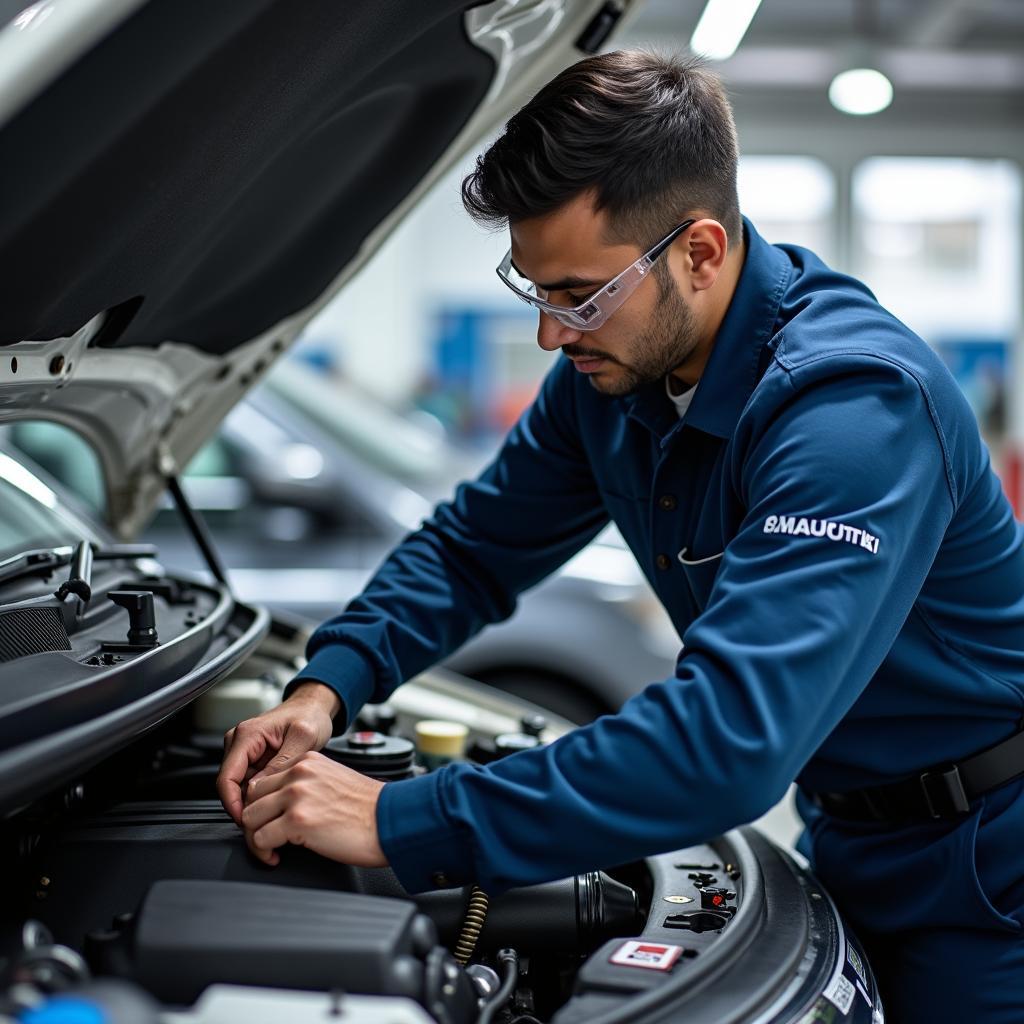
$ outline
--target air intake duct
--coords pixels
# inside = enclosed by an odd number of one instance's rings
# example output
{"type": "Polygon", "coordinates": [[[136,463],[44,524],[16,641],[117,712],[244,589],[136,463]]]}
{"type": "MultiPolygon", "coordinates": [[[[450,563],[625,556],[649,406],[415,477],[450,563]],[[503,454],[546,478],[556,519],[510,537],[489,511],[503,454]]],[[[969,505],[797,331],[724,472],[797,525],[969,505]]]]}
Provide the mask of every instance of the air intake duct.
{"type": "MultiPolygon", "coordinates": [[[[549,883],[510,890],[490,901],[485,923],[476,945],[476,953],[493,952],[505,945],[536,952],[563,952],[588,953],[611,937],[637,934],[643,923],[636,891],[602,872],[590,872],[549,883]]],[[[444,890],[415,896],[420,911],[434,921],[443,942],[450,947],[458,937],[470,895],[468,890],[444,890]]]]}

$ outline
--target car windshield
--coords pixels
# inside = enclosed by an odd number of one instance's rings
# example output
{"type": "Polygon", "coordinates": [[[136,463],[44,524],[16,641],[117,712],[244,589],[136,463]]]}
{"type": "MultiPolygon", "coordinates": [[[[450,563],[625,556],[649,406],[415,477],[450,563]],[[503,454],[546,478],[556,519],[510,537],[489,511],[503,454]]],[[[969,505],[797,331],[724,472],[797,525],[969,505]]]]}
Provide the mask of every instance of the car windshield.
{"type": "Polygon", "coordinates": [[[81,531],[59,513],[57,495],[41,480],[9,455],[0,452],[0,558],[0,562],[16,556],[27,550],[72,545],[82,539],[81,531]]]}

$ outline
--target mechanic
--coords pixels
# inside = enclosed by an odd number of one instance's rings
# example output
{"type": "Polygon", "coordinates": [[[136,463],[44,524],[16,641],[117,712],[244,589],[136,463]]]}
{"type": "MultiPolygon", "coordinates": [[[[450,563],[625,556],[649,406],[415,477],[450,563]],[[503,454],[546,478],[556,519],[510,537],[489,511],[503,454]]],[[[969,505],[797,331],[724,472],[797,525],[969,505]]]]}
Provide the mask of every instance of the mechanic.
{"type": "Polygon", "coordinates": [[[1002,493],[969,406],[937,356],[856,281],[833,271],[803,247],[767,244],[740,214],[736,189],[737,143],[730,106],[719,81],[697,62],[628,51],[587,58],[559,75],[516,115],[463,184],[464,205],[482,223],[510,225],[511,249],[498,271],[505,283],[539,310],[538,344],[562,355],[492,464],[395,549],[360,596],[312,635],[308,665],[289,686],[283,705],[228,732],[218,791],[258,857],[273,865],[287,842],[360,866],[390,865],[410,892],[475,882],[491,893],[695,844],[762,815],[797,781],[806,830],[801,847],[868,947],[891,1021],[1019,1021],[1024,1019],[1024,796],[1024,557],[1021,532],[1002,493]],[[620,709],[550,744],[488,765],[453,764],[417,779],[381,785],[314,753],[368,701],[382,702],[402,681],[442,659],[481,627],[511,615],[518,594],[554,571],[602,530],[614,520],[684,639],[673,677],[652,683],[620,709]]]}

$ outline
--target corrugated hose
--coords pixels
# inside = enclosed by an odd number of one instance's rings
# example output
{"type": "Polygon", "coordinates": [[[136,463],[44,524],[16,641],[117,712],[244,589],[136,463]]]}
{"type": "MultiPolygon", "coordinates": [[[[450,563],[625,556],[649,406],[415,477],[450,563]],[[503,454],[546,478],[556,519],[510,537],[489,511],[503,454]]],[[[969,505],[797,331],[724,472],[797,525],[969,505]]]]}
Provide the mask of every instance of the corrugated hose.
{"type": "Polygon", "coordinates": [[[488,896],[478,886],[473,886],[471,891],[464,922],[454,950],[454,955],[457,962],[464,966],[468,963],[472,956],[484,926],[489,904],[488,896]]]}

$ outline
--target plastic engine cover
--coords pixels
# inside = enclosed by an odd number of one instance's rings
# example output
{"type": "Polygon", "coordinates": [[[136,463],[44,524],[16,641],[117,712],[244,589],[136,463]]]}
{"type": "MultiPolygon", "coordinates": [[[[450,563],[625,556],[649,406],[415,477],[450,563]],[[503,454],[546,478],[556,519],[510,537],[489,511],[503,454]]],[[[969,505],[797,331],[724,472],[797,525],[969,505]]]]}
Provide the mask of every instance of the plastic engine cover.
{"type": "Polygon", "coordinates": [[[136,916],[131,956],[134,980],[166,1003],[190,1004],[213,982],[316,990],[343,989],[350,992],[404,996],[423,1000],[425,961],[436,943],[435,927],[409,902],[357,894],[288,888],[249,883],[167,880],[154,884],[136,916]]]}

